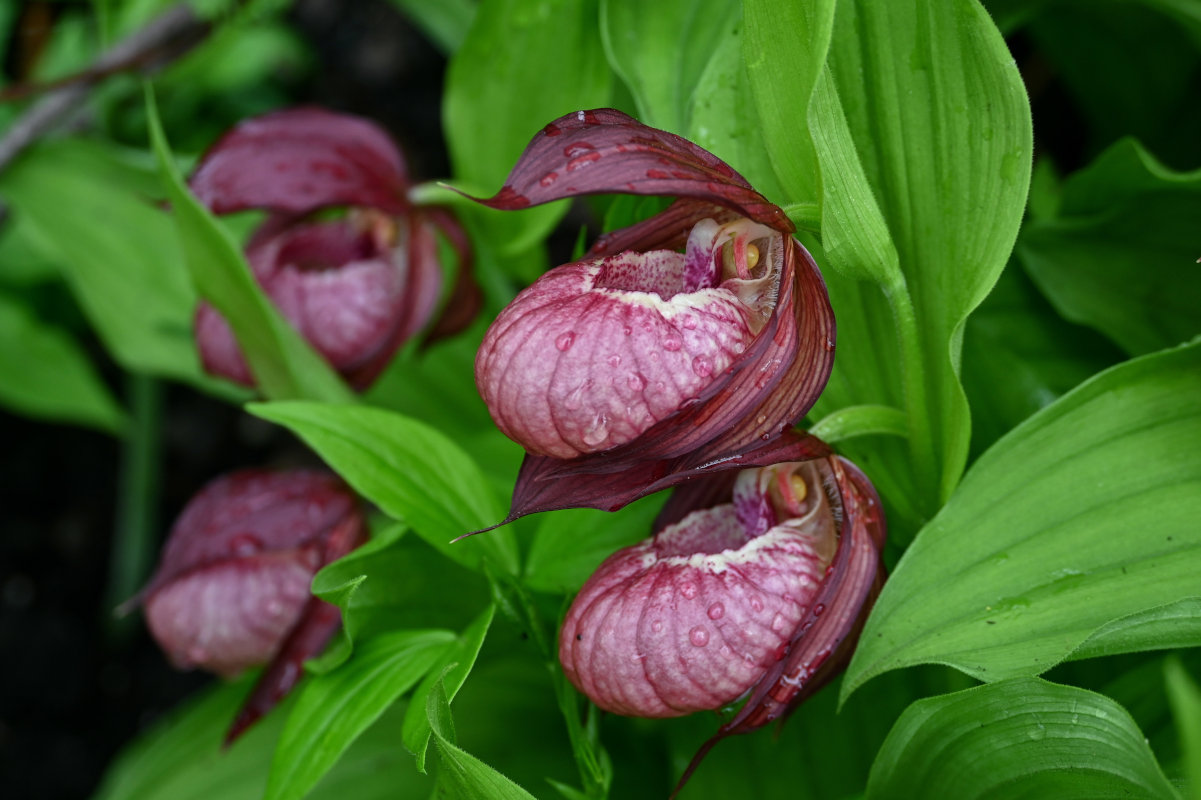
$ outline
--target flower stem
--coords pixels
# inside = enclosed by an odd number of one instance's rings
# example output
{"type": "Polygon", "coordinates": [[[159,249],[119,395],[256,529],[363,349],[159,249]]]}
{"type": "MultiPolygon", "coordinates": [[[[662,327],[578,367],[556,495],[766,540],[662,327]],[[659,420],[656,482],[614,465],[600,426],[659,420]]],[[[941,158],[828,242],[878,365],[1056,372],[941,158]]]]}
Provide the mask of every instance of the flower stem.
{"type": "MultiPolygon", "coordinates": [[[[111,551],[110,570],[104,609],[106,613],[134,595],[146,580],[154,555],[154,534],[157,524],[162,406],[162,386],[157,380],[143,375],[128,375],[127,387],[131,411],[131,423],[125,438],[121,461],[113,546],[111,551]]],[[[109,635],[118,639],[125,637],[133,630],[133,618],[110,618],[109,635]]]]}

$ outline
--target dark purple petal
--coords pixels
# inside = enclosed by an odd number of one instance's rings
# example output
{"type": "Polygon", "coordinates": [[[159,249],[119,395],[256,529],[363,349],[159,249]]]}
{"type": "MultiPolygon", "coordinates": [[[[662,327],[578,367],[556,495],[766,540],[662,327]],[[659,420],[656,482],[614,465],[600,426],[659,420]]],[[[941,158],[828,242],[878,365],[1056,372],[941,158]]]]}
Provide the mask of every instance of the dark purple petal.
{"type": "Polygon", "coordinates": [[[279,472],[253,469],[234,472],[214,480],[192,499],[177,520],[165,545],[155,574],[139,596],[145,598],[186,574],[277,551],[288,551],[326,536],[347,517],[357,513],[357,501],[338,478],[325,472],[298,470],[279,472]]]}
{"type": "Polygon", "coordinates": [[[656,529],[676,521],[693,509],[707,505],[704,501],[722,492],[721,480],[732,481],[733,470],[788,461],[800,461],[828,456],[830,447],[811,435],[786,430],[771,439],[736,455],[719,459],[708,459],[699,453],[661,460],[635,459],[612,461],[601,454],[568,461],[527,455],[520,471],[508,522],[528,514],[560,509],[586,507],[614,511],[635,500],[666,488],[679,486],[656,521],[656,529]],[[710,476],[719,483],[709,483],[710,476]]]}
{"type": "Polygon", "coordinates": [[[272,113],[243,121],[225,135],[203,156],[189,183],[199,199],[218,215],[257,207],[291,215],[302,215],[329,206],[354,206],[374,208],[399,216],[410,208],[405,193],[409,184],[403,159],[387,134],[373,123],[358,117],[312,108],[303,108],[272,113]]]}
{"type": "Polygon", "coordinates": [[[566,115],[547,125],[531,140],[497,196],[480,202],[492,208],[512,210],[584,194],[615,193],[693,198],[715,204],[788,234],[796,229],[781,209],[768,201],[727,164],[699,146],[673,134],[649,127],[614,109],[598,109],[566,115]]]}
{"type": "MultiPolygon", "coordinates": [[[[282,642],[236,716],[226,735],[225,744],[231,743],[282,700],[301,678],[304,662],[320,653],[341,624],[341,614],[339,608],[310,595],[294,626],[282,642]]],[[[366,537],[362,518],[354,517],[346,520],[332,532],[326,542],[321,564],[331,563],[360,545],[366,537]]]]}
{"type": "MultiPolygon", "coordinates": [[[[434,231],[423,214],[392,218],[375,211],[357,209],[340,220],[289,224],[277,215],[268,219],[248,244],[247,256],[256,279],[290,324],[356,389],[362,390],[371,384],[403,343],[428,324],[438,303],[442,280],[434,231]]],[[[249,386],[254,384],[231,329],[213,309],[202,302],[197,314],[197,341],[205,369],[249,386]]]]}

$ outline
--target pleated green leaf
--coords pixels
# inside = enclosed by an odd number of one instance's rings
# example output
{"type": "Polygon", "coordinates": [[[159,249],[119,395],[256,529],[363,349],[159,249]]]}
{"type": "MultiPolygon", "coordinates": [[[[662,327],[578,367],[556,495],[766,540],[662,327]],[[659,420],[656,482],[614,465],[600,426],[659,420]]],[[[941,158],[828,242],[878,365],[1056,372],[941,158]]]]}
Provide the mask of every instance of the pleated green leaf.
{"type": "Polygon", "coordinates": [[[1176,800],[1179,796],[1165,778],[1137,724],[1121,706],[1103,695],[1026,677],[917,701],[897,721],[880,751],[871,771],[866,794],[867,800],[897,800],[920,797],[966,800],[1017,800],[1021,798],[1055,798],[1059,800],[1103,800],[1125,798],[1176,800]]]}
{"type": "Polygon", "coordinates": [[[361,645],[350,660],[332,672],[310,678],[298,690],[298,696],[280,736],[264,796],[265,800],[297,800],[303,797],[338,760],[352,742],[376,721],[391,704],[420,681],[455,640],[454,632],[439,630],[399,631],[379,636],[361,645]]]}
{"type": "Polygon", "coordinates": [[[885,586],[864,631],[844,684],[844,695],[880,672],[918,663],[946,663],[985,681],[1036,675],[1065,659],[1201,643],[1201,627],[1190,612],[1198,595],[1197,564],[1201,549],[1201,390],[1201,342],[1121,364],[1086,382],[1002,438],[976,462],[949,503],[920,533],[885,586]]]}
{"type": "Polygon", "coordinates": [[[384,410],[354,405],[299,402],[248,404],[249,412],[292,429],[357,491],[395,519],[407,522],[415,532],[449,558],[476,569],[485,557],[497,568],[513,574],[518,568],[515,544],[509,530],[492,531],[455,543],[458,537],[497,523],[504,517],[502,505],[472,458],[442,432],[418,421],[384,410]]]}

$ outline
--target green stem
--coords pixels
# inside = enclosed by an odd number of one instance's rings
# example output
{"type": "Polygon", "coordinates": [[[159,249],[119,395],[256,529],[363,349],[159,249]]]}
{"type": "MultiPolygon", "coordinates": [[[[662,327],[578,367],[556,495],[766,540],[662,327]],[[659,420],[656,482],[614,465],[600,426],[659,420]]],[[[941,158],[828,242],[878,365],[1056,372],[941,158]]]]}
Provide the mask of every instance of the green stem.
{"type": "MultiPolygon", "coordinates": [[[[132,419],[124,441],[119,478],[118,503],[105,606],[106,612],[133,597],[148,577],[155,551],[155,533],[157,528],[162,406],[162,387],[158,381],[147,376],[130,374],[126,380],[132,419]]],[[[110,635],[117,638],[127,636],[133,629],[132,617],[113,619],[109,627],[110,635]]]]}
{"type": "Polygon", "coordinates": [[[913,303],[903,274],[898,270],[882,287],[891,306],[901,351],[902,382],[905,399],[905,412],[908,420],[910,456],[921,500],[915,505],[925,510],[938,507],[937,490],[940,472],[930,420],[927,385],[924,379],[924,368],[919,330],[913,303]]]}

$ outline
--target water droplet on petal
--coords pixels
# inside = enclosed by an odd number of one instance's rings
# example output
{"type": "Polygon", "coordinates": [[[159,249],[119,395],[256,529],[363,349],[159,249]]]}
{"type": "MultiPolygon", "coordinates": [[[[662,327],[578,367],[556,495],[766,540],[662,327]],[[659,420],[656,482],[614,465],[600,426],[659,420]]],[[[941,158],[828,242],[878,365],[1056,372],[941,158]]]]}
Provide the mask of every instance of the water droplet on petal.
{"type": "Polygon", "coordinates": [[[607,362],[611,367],[615,368],[621,365],[622,360],[621,356],[617,354],[614,354],[608,357],[607,362]]]}
{"type": "Polygon", "coordinates": [[[697,356],[692,363],[693,370],[699,377],[709,377],[713,371],[713,366],[710,360],[702,356],[697,356]]]}
{"type": "Polygon", "coordinates": [[[778,613],[773,617],[771,624],[771,629],[776,632],[782,631],[785,625],[785,619],[782,614],[778,613]]]}
{"type": "Polygon", "coordinates": [[[248,557],[255,555],[262,551],[264,547],[262,540],[257,536],[252,533],[245,532],[234,535],[229,541],[228,548],[232,555],[239,558],[248,557]]]}
{"type": "Polygon", "coordinates": [[[697,626],[692,628],[689,634],[689,639],[692,645],[698,647],[704,647],[709,642],[709,632],[702,626],[697,626]]]}
{"type": "Polygon", "coordinates": [[[606,418],[602,416],[595,419],[590,427],[585,430],[582,436],[583,443],[590,447],[596,447],[606,440],[609,436],[606,418]]]}
{"type": "Polygon", "coordinates": [[[637,373],[631,373],[628,379],[628,385],[632,391],[638,392],[643,390],[646,385],[645,379],[637,373]]]}
{"type": "Polygon", "coordinates": [[[826,608],[824,604],[820,604],[815,605],[812,611],[813,616],[819,616],[824,612],[826,608]]]}
{"type": "Polygon", "coordinates": [[[674,352],[680,350],[682,346],[682,342],[680,339],[673,337],[668,337],[663,340],[663,345],[664,349],[674,352]]]}
{"type": "Polygon", "coordinates": [[[680,320],[681,327],[687,330],[694,330],[697,326],[697,320],[692,316],[685,316],[680,320]]]}
{"type": "Polygon", "coordinates": [[[658,633],[662,631],[663,625],[660,620],[654,620],[651,624],[651,628],[653,632],[658,633]]]}
{"type": "Polygon", "coordinates": [[[550,171],[543,176],[540,180],[540,185],[543,187],[548,187],[553,184],[559,175],[556,171],[550,171]]]}
{"type": "Polygon", "coordinates": [[[684,582],[680,587],[680,594],[687,599],[692,599],[696,596],[697,588],[692,582],[684,582]]]}
{"type": "Polygon", "coordinates": [[[763,604],[761,599],[757,596],[752,596],[749,601],[751,609],[755,612],[759,612],[763,610],[763,604]]]}
{"type": "Polygon", "coordinates": [[[720,603],[715,603],[708,608],[707,614],[710,619],[717,620],[723,617],[725,612],[724,605],[720,603]]]}
{"type": "Polygon", "coordinates": [[[569,349],[575,341],[575,333],[572,331],[567,331],[556,338],[555,343],[556,348],[560,351],[563,352],[569,349]]]}
{"type": "Polygon", "coordinates": [[[632,334],[632,330],[631,326],[627,326],[629,325],[623,327],[623,333],[628,336],[632,334]]]}

